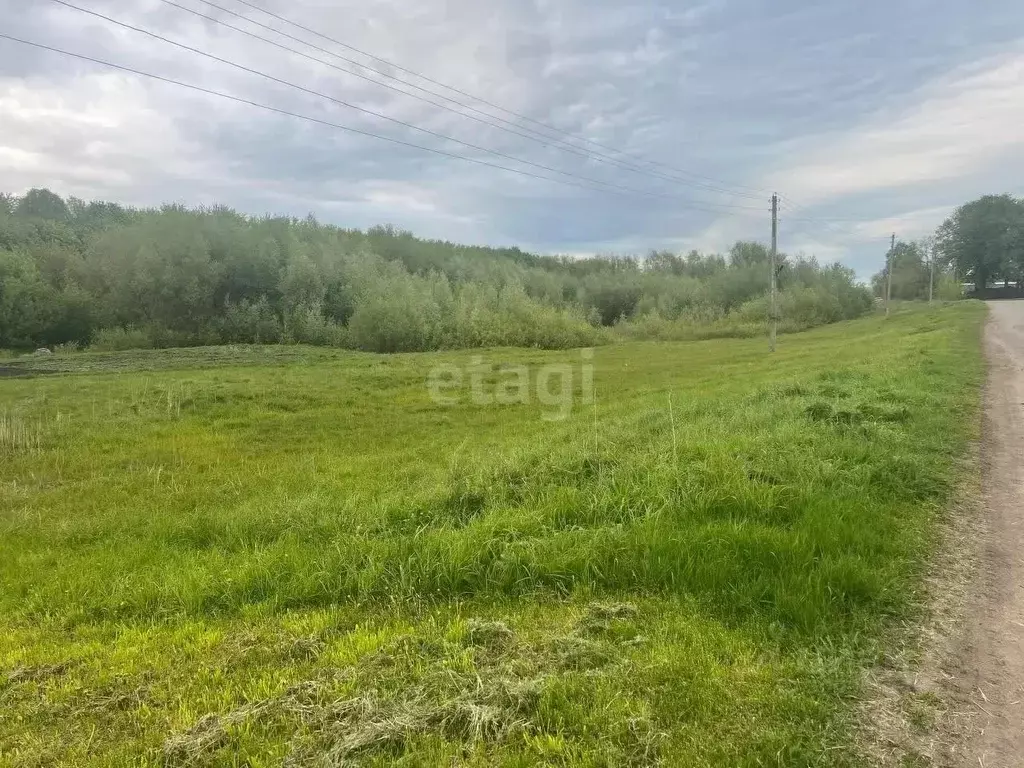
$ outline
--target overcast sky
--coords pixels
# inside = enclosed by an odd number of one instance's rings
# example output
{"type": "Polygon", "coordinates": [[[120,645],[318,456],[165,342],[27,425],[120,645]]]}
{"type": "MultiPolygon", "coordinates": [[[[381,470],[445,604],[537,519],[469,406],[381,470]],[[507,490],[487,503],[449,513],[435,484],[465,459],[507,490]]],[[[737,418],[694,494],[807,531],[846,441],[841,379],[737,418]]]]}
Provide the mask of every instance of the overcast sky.
{"type": "MultiPolygon", "coordinates": [[[[350,133],[0,39],[0,189],[15,192],[42,185],[62,193],[144,206],[164,202],[223,203],[249,213],[315,214],[324,221],[357,228],[389,222],[423,236],[563,253],[640,253],[653,248],[722,250],[738,238],[768,239],[770,191],[783,195],[780,248],[844,262],[865,278],[880,267],[891,231],[909,239],[929,234],[956,205],[985,193],[1024,193],[1024,1],[990,0],[980,3],[927,0],[711,0],[693,3],[660,0],[250,0],[336,40],[536,121],[599,144],[558,145],[570,139],[505,112],[379,63],[230,0],[216,4],[326,49],[320,52],[284,37],[275,40],[334,65],[325,66],[155,0],[68,0],[75,4],[343,101],[478,147],[423,133],[189,52],[48,0],[0,0],[0,31],[330,122],[562,181],[556,183],[350,133]],[[476,108],[481,121],[516,120],[518,136],[350,75],[350,69],[382,81],[380,75],[331,56],[332,51],[476,108]],[[537,165],[647,193],[614,190],[541,169],[537,165]]],[[[173,1],[269,38],[275,34],[196,0],[173,1]]],[[[464,112],[464,108],[390,79],[384,82],[464,112]]]]}

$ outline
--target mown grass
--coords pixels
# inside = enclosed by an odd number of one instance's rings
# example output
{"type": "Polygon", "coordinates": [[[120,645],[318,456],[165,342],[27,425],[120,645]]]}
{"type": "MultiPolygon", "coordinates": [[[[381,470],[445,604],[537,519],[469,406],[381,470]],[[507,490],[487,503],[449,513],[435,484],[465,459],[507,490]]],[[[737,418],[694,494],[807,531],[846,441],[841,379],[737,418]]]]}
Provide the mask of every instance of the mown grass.
{"type": "MultiPolygon", "coordinates": [[[[0,410],[7,425],[29,425],[32,437],[1,440],[0,637],[0,761],[13,765],[705,765],[855,765],[861,760],[850,733],[859,672],[882,652],[877,643],[888,623],[914,616],[934,521],[951,492],[965,444],[976,432],[982,305],[963,303],[860,320],[786,337],[772,358],[761,340],[618,344],[595,351],[596,405],[579,405],[565,421],[548,421],[542,404],[440,406],[431,401],[425,380],[437,363],[465,365],[480,352],[388,356],[319,350],[250,348],[69,355],[58,362],[66,374],[0,381],[0,410]]],[[[491,349],[481,354],[494,364],[578,363],[579,353],[491,349]]]]}

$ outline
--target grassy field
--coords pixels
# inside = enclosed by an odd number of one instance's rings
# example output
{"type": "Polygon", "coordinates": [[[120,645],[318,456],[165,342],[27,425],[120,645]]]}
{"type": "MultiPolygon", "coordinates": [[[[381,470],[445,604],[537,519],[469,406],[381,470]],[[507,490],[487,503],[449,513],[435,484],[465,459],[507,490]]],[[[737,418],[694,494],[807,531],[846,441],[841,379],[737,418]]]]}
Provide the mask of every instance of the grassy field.
{"type": "MultiPolygon", "coordinates": [[[[594,351],[595,402],[587,403],[582,353],[505,350],[385,356],[296,347],[173,350],[7,361],[65,373],[0,380],[0,765],[747,766],[857,765],[861,762],[851,727],[861,671],[884,656],[879,641],[888,625],[914,617],[935,522],[956,481],[958,459],[976,431],[983,306],[967,302],[854,321],[783,338],[773,358],[762,340],[619,344],[594,351]],[[534,378],[561,364],[575,375],[572,406],[473,403],[467,389],[449,391],[457,405],[435,403],[426,382],[435,365],[473,367],[482,355],[486,364],[525,364],[534,378]]],[[[490,373],[479,385],[491,393],[503,374],[490,373]]]]}

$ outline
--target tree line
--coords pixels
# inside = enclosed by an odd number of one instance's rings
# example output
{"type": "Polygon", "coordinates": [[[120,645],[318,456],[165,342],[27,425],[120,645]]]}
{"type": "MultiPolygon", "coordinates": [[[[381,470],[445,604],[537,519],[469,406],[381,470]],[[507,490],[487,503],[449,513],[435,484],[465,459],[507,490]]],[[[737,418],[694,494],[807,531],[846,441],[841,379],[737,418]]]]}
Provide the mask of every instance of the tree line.
{"type": "MultiPolygon", "coordinates": [[[[931,283],[935,298],[948,299],[959,298],[965,287],[971,294],[981,297],[1001,294],[1024,296],[1024,199],[1003,195],[987,195],[958,207],[939,227],[934,236],[915,242],[897,242],[890,255],[892,275],[892,298],[912,300],[928,298],[931,283]]],[[[872,278],[872,289],[876,296],[885,296],[887,274],[884,269],[872,278]]]]}
{"type": "MultiPolygon", "coordinates": [[[[67,344],[111,349],[237,343],[308,343],[386,352],[481,346],[530,346],[560,348],[596,344],[622,336],[634,338],[691,338],[762,333],[768,316],[768,251],[761,243],[739,242],[726,254],[654,252],[643,258],[573,258],[541,256],[513,248],[476,247],[420,238],[386,225],[362,232],[304,218],[247,216],[225,207],[136,209],[105,202],[63,198],[46,189],[34,189],[22,196],[0,195],[0,348],[20,349],[67,344]]],[[[795,330],[859,316],[872,308],[871,295],[844,266],[784,255],[779,302],[782,329],[795,330]]]]}

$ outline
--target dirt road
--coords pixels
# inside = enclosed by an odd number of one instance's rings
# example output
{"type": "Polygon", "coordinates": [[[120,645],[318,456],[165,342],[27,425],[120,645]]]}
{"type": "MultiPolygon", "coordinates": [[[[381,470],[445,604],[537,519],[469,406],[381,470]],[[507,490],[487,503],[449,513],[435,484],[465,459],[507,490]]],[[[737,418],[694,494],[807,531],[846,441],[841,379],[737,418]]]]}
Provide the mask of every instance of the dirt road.
{"type": "Polygon", "coordinates": [[[965,704],[975,710],[963,764],[983,768],[1024,767],[1024,301],[990,301],[990,315],[985,334],[985,345],[990,374],[985,393],[985,418],[982,449],[982,492],[987,533],[976,600],[968,609],[968,641],[961,668],[965,704]]]}

